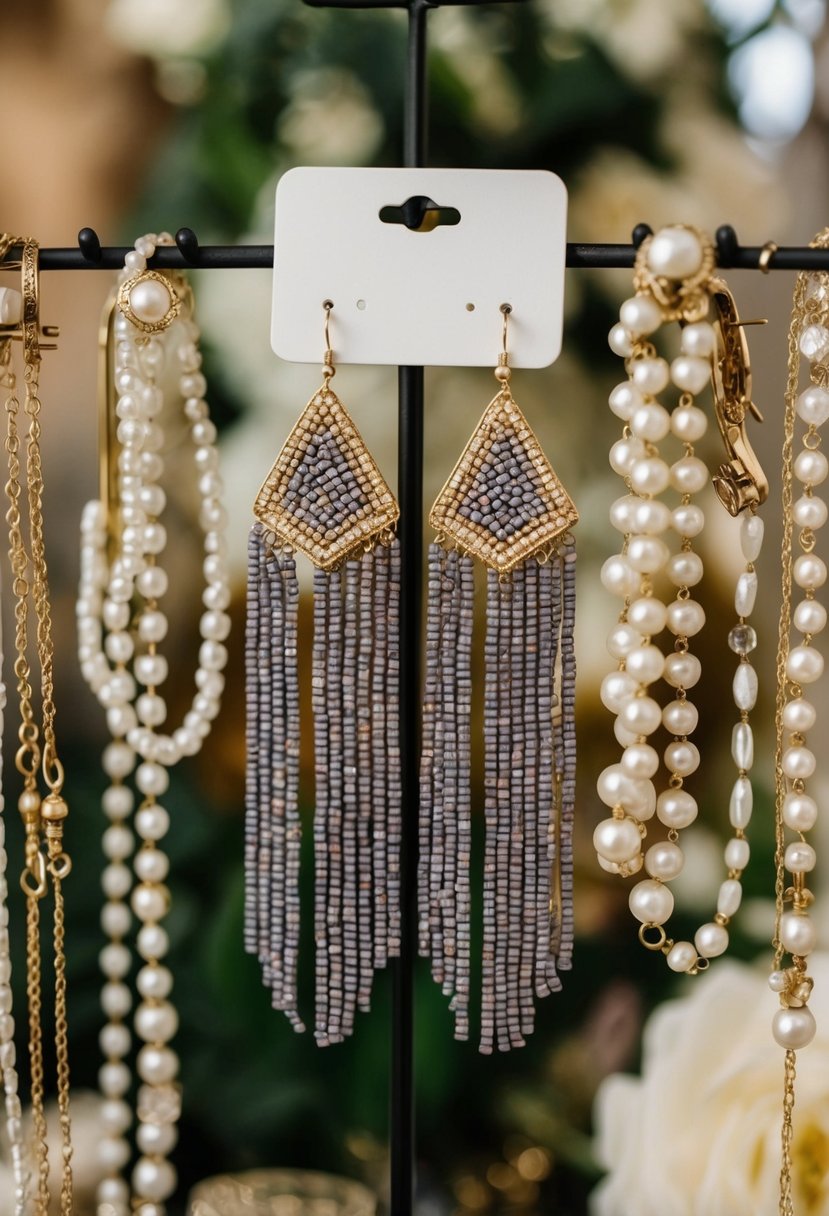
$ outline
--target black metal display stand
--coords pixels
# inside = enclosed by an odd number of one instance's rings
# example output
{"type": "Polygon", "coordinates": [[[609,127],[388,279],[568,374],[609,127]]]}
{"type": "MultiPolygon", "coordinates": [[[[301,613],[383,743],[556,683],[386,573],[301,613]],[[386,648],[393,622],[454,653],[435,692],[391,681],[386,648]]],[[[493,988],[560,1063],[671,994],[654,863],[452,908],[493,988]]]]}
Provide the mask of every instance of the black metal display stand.
{"type": "MultiPolygon", "coordinates": [[[[415,1126],[413,984],[416,949],[416,877],[418,838],[421,611],[423,572],[423,474],[424,384],[422,367],[400,367],[398,373],[399,407],[398,456],[399,537],[401,546],[400,691],[401,764],[403,829],[401,853],[401,955],[391,962],[393,989],[390,1084],[390,1216],[412,1216],[415,1184],[415,1126]]],[[[481,0],[304,0],[310,6],[361,9],[399,8],[408,12],[408,51],[405,99],[404,166],[423,167],[427,153],[427,18],[429,10],[448,5],[473,5],[481,0]]],[[[271,245],[200,247],[194,231],[184,227],[177,232],[175,247],[159,247],[149,264],[158,268],[273,268],[274,249],[271,245]]],[[[729,268],[775,270],[829,270],[829,250],[806,247],[767,248],[741,246],[732,227],[720,227],[716,239],[719,266],[729,268]]],[[[42,270],[121,269],[128,247],[102,247],[93,228],[81,230],[76,248],[42,248],[39,261],[42,270]]],[[[632,268],[637,246],[651,230],[645,225],[636,227],[631,244],[568,244],[567,267],[632,268]]]]}

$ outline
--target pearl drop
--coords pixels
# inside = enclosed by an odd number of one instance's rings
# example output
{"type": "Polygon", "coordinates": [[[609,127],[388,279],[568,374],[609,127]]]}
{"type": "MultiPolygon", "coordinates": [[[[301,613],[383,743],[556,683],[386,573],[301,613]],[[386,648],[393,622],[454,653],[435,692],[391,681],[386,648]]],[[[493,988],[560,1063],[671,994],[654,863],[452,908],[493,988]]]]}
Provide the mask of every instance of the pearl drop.
{"type": "Polygon", "coordinates": [[[626,703],[619,716],[626,727],[639,735],[648,735],[657,730],[661,723],[661,709],[657,702],[651,698],[645,697],[636,697],[626,703]]]}
{"type": "Polygon", "coordinates": [[[639,646],[641,639],[637,633],[637,645],[627,653],[625,660],[626,670],[638,681],[643,684],[649,684],[657,680],[661,677],[664,667],[664,657],[661,651],[654,645],[639,646]]]}
{"type": "Polygon", "coordinates": [[[656,402],[648,402],[638,407],[630,416],[630,429],[634,435],[648,442],[657,443],[667,435],[671,427],[671,417],[666,409],[656,402]]]}
{"type": "Polygon", "coordinates": [[[176,1171],[169,1161],[163,1158],[143,1157],[138,1160],[132,1174],[132,1183],[135,1194],[140,1198],[160,1203],[167,1199],[174,1192],[177,1182],[176,1171]]]}
{"type": "Polygon", "coordinates": [[[633,348],[632,341],[630,334],[621,323],[617,323],[610,330],[608,336],[608,342],[610,347],[613,352],[623,358],[628,358],[632,353],[633,348]]]}
{"type": "Polygon", "coordinates": [[[609,396],[608,401],[611,411],[622,420],[628,422],[635,409],[642,404],[643,398],[641,392],[630,382],[626,381],[614,387],[609,396]]]}
{"type": "Polygon", "coordinates": [[[652,396],[657,394],[667,387],[670,377],[670,369],[667,361],[659,357],[645,357],[635,361],[632,370],[632,379],[634,384],[643,394],[652,396]]]}
{"type": "Polygon", "coordinates": [[[715,922],[710,922],[700,926],[695,935],[694,942],[699,955],[704,958],[710,958],[717,957],[724,953],[728,946],[729,937],[726,929],[715,922]]]}
{"type": "Polygon", "coordinates": [[[813,635],[822,632],[827,622],[827,610],[823,605],[815,600],[805,599],[796,606],[793,613],[793,624],[801,633],[813,635]]]}
{"type": "Polygon", "coordinates": [[[788,845],[785,852],[785,866],[791,873],[802,873],[809,872],[814,869],[817,860],[815,849],[806,842],[796,841],[788,845]]]}
{"type": "Polygon", "coordinates": [[[700,756],[698,748],[690,741],[676,740],[667,745],[664,754],[664,760],[666,767],[671,773],[684,777],[696,771],[700,762],[700,756]]]}
{"type": "Polygon", "coordinates": [[[682,700],[675,700],[666,705],[663,711],[663,724],[668,731],[679,736],[686,736],[692,733],[697,727],[699,715],[695,705],[686,699],[682,700]]]}
{"type": "Polygon", "coordinates": [[[661,493],[667,488],[670,478],[670,472],[669,467],[665,461],[657,457],[650,457],[635,460],[627,471],[629,476],[632,488],[638,493],[644,495],[657,495],[661,493]]]}
{"type": "Polygon", "coordinates": [[[793,470],[796,478],[806,485],[819,485],[825,480],[829,471],[829,462],[824,454],[817,450],[804,449],[799,452],[794,461],[793,470]]]}
{"type": "Polygon", "coordinates": [[[701,676],[701,664],[697,656],[689,653],[672,653],[665,657],[664,679],[670,685],[677,688],[690,689],[697,684],[701,676]]]}
{"type": "Polygon", "coordinates": [[[135,1027],[137,1035],[146,1042],[153,1043],[166,1043],[175,1036],[178,1028],[178,1016],[174,1007],[167,1001],[156,1004],[142,1003],[135,1012],[135,1027]]]}
{"type": "Polygon", "coordinates": [[[808,1006],[797,1008],[782,1008],[775,1012],[772,1025],[773,1035],[778,1045],[786,1049],[798,1050],[809,1045],[813,1039],[817,1029],[814,1016],[808,1006]]]}
{"type": "Polygon", "coordinates": [[[613,658],[621,659],[628,655],[631,651],[641,645],[641,635],[632,626],[625,624],[617,624],[611,631],[608,637],[607,644],[608,651],[613,658]]]}
{"type": "Polygon", "coordinates": [[[624,774],[636,780],[649,779],[656,773],[659,763],[658,754],[654,748],[646,744],[632,744],[624,750],[620,762],[620,766],[624,774]]]}
{"type": "Polygon", "coordinates": [[[136,1143],[139,1151],[150,1156],[165,1156],[173,1150],[178,1140],[178,1131],[174,1124],[140,1123],[136,1129],[136,1143]]]}
{"type": "Polygon", "coordinates": [[[652,877],[665,881],[669,881],[677,877],[682,870],[684,863],[684,857],[682,851],[676,843],[666,841],[650,846],[645,855],[644,864],[647,871],[652,877]]]}
{"type": "Polygon", "coordinates": [[[738,577],[735,590],[735,609],[739,617],[749,617],[753,611],[755,603],[758,585],[757,575],[753,572],[743,572],[738,577]]]}
{"type": "Polygon", "coordinates": [[[795,956],[805,956],[813,951],[817,943],[817,931],[814,921],[806,913],[788,912],[781,917],[780,928],[780,940],[785,950],[795,956]]]}
{"type": "Polygon", "coordinates": [[[697,585],[703,577],[703,566],[702,559],[696,554],[692,552],[681,551],[671,556],[666,567],[668,576],[673,584],[680,587],[684,586],[689,587],[697,585]]]}
{"type": "Polygon", "coordinates": [[[619,864],[630,860],[641,851],[641,836],[636,824],[629,819],[608,818],[599,823],[593,833],[593,845],[599,855],[609,861],[619,864]]]}
{"type": "Polygon", "coordinates": [[[803,832],[811,830],[817,821],[818,813],[817,803],[810,795],[790,793],[784,798],[783,813],[784,823],[794,831],[803,832]]]}
{"type": "Polygon", "coordinates": [[[703,529],[705,520],[704,513],[700,507],[695,504],[689,503],[677,506],[672,512],[672,526],[680,537],[692,539],[698,535],[703,529]]]}
{"type": "Polygon", "coordinates": [[[826,522],[828,510],[826,502],[821,498],[815,495],[802,495],[793,505],[792,513],[794,522],[798,527],[816,529],[823,527],[826,522]]]}
{"type": "Polygon", "coordinates": [[[747,723],[739,722],[734,725],[732,733],[731,751],[734,762],[738,769],[746,771],[751,769],[754,759],[754,744],[752,727],[747,723]]]}
{"type": "Polygon", "coordinates": [[[822,654],[810,646],[803,645],[793,648],[787,657],[786,670],[787,675],[794,683],[805,684],[812,683],[819,679],[823,672],[824,662],[822,654]]]}
{"type": "MultiPolygon", "coordinates": [[[[820,427],[829,419],[829,391],[817,385],[811,385],[798,396],[796,403],[797,413],[801,419],[809,425],[820,427]]],[[[828,332],[824,329],[824,334],[828,332]]]]}
{"type": "Polygon", "coordinates": [[[689,599],[687,600],[676,600],[669,604],[667,610],[667,626],[670,632],[678,636],[690,637],[698,634],[705,624],[705,613],[700,603],[689,599]]]}
{"type": "Polygon", "coordinates": [[[753,790],[750,780],[746,777],[740,776],[736,780],[732,790],[729,806],[729,816],[731,824],[735,828],[744,830],[748,825],[751,819],[753,807],[753,790]]]}
{"type": "Polygon", "coordinates": [[[636,599],[630,605],[628,611],[628,622],[636,628],[645,636],[652,636],[658,634],[665,626],[667,615],[666,606],[656,598],[652,596],[636,599]]]}
{"type": "Polygon", "coordinates": [[[710,358],[716,347],[716,335],[713,327],[709,322],[702,321],[689,324],[683,327],[681,333],[681,349],[684,354],[706,358],[710,358]]]}
{"type": "Polygon", "coordinates": [[[753,709],[756,702],[758,691],[758,679],[756,671],[749,663],[741,662],[737,667],[733,678],[732,687],[733,695],[736,706],[741,710],[749,711],[753,709]]]}
{"type": "Polygon", "coordinates": [[[740,542],[743,555],[746,561],[753,562],[759,557],[762,547],[764,531],[764,523],[762,518],[749,512],[743,516],[740,528],[740,542]]]}
{"type": "Polygon", "coordinates": [[[815,589],[820,587],[826,582],[827,572],[826,565],[822,559],[812,554],[802,554],[795,560],[793,570],[793,577],[796,584],[805,589],[815,589]]]}
{"type": "Polygon", "coordinates": [[[620,320],[626,330],[635,334],[648,335],[656,331],[662,323],[663,319],[662,309],[652,297],[645,295],[638,295],[624,301],[620,308],[620,320]]]}
{"type": "Polygon", "coordinates": [[[683,355],[674,359],[671,365],[671,375],[673,382],[680,390],[695,394],[701,392],[706,386],[711,378],[712,370],[710,360],[696,356],[683,355]]]}
{"type": "Polygon", "coordinates": [[[782,757],[782,769],[785,776],[791,780],[805,780],[812,776],[816,767],[816,757],[810,749],[802,746],[792,746],[785,750],[782,757]]]}
{"type": "Polygon", "coordinates": [[[701,269],[703,262],[703,250],[697,235],[689,229],[681,226],[669,226],[662,229],[652,238],[647,253],[647,264],[655,275],[677,281],[688,278],[701,269]]]}
{"type": "Polygon", "coordinates": [[[733,837],[727,842],[724,852],[725,864],[729,870],[738,871],[744,870],[748,864],[750,856],[750,848],[749,843],[744,837],[733,837]]]}
{"type": "Polygon", "coordinates": [[[635,918],[645,924],[662,924],[669,919],[674,907],[674,898],[672,892],[662,883],[652,879],[647,879],[639,882],[632,888],[629,897],[629,907],[635,918]]]}
{"type": "Polygon", "coordinates": [[[689,826],[697,818],[698,808],[696,801],[688,792],[682,789],[662,791],[657,800],[656,815],[666,827],[681,830],[689,826]]]}
{"type": "Polygon", "coordinates": [[[670,525],[670,511],[667,505],[656,499],[639,499],[634,497],[634,504],[631,511],[631,524],[630,531],[636,533],[643,533],[651,536],[666,531],[670,525]]]}
{"type": "Polygon", "coordinates": [[[609,513],[609,518],[612,525],[616,530],[624,534],[634,531],[632,524],[634,507],[641,501],[637,496],[625,495],[615,500],[611,506],[609,513]]]}
{"type": "Polygon", "coordinates": [[[717,902],[717,912],[729,918],[736,914],[740,906],[742,897],[742,885],[737,879],[727,879],[720,886],[717,902]]]}
{"type": "Polygon", "coordinates": [[[692,494],[697,493],[704,488],[708,480],[708,470],[704,462],[694,456],[685,456],[673,464],[670,469],[670,485],[681,494],[692,494]]]}
{"type": "Polygon", "coordinates": [[[802,354],[812,362],[820,360],[829,350],[829,331],[823,325],[813,324],[804,328],[800,336],[799,345],[802,354]]]}
{"type": "Polygon", "coordinates": [[[687,941],[677,941],[671,948],[666,957],[667,964],[672,971],[679,973],[686,973],[696,964],[698,956],[696,949],[692,943],[687,941]]]}
{"type": "Polygon", "coordinates": [[[144,840],[157,841],[163,838],[169,830],[170,821],[169,814],[166,809],[158,804],[152,804],[139,810],[135,818],[135,826],[137,832],[144,840]]]}

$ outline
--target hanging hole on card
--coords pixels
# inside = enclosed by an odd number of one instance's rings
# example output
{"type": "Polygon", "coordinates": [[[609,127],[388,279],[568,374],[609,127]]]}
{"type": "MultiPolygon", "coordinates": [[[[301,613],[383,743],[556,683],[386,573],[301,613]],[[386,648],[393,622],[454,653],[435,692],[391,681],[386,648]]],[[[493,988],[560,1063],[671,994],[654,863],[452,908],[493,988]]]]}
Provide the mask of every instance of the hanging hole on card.
{"type": "Polygon", "coordinates": [[[356,301],[356,306],[358,310],[362,311],[366,309],[366,300],[361,298],[356,301]]]}
{"type": "Polygon", "coordinates": [[[439,205],[427,196],[412,196],[400,205],[386,205],[379,210],[379,219],[384,223],[403,225],[411,231],[422,232],[429,232],[440,226],[454,226],[460,224],[461,214],[456,208],[439,205]]]}
{"type": "Polygon", "coordinates": [[[472,302],[468,302],[465,306],[466,311],[471,313],[475,311],[475,304],[472,302]]]}

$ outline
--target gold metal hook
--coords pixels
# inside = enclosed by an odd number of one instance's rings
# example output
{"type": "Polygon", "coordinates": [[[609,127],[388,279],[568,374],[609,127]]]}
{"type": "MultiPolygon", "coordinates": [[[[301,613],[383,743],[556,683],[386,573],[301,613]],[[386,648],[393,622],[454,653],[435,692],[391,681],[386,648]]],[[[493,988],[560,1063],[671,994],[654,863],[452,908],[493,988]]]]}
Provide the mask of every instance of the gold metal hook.
{"type": "Polygon", "coordinates": [[[118,292],[116,287],[111,293],[103,308],[98,330],[98,439],[99,465],[99,498],[105,509],[108,545],[112,550],[117,542],[120,526],[117,507],[118,501],[117,419],[115,410],[114,360],[113,353],[114,329],[118,292]]]}
{"type": "Polygon", "coordinates": [[[333,351],[330,340],[330,316],[334,306],[333,300],[325,299],[322,304],[325,313],[324,332],[325,349],[323,371],[324,375],[327,381],[335,374],[336,370],[333,363],[333,351]]]}
{"type": "Polygon", "coordinates": [[[762,273],[767,274],[770,272],[770,262],[771,258],[778,250],[778,245],[773,241],[767,241],[764,245],[760,253],[758,261],[758,266],[762,273]]]}
{"type": "Polygon", "coordinates": [[[509,317],[512,311],[512,305],[508,303],[504,303],[499,307],[503,317],[502,328],[502,349],[503,363],[507,363],[508,353],[508,331],[509,317]]]}
{"type": "Polygon", "coordinates": [[[55,341],[45,342],[41,339],[58,339],[60,331],[58,326],[40,325],[39,278],[39,244],[32,238],[18,238],[5,234],[0,234],[0,270],[20,270],[22,303],[20,320],[12,324],[0,326],[0,336],[15,341],[22,341],[24,348],[24,356],[27,363],[38,362],[42,351],[58,349],[55,341]],[[22,246],[20,260],[2,261],[6,253],[16,245],[22,246]]]}
{"type": "Polygon", "coordinates": [[[731,515],[736,516],[746,509],[754,509],[765,500],[768,494],[768,483],[758,459],[749,442],[745,425],[746,413],[750,411],[761,422],[763,417],[751,399],[751,375],[748,345],[732,293],[724,280],[714,279],[711,283],[711,294],[715,312],[714,324],[717,335],[717,349],[713,357],[713,379],[715,412],[728,457],[712,480],[716,493],[731,515]]]}

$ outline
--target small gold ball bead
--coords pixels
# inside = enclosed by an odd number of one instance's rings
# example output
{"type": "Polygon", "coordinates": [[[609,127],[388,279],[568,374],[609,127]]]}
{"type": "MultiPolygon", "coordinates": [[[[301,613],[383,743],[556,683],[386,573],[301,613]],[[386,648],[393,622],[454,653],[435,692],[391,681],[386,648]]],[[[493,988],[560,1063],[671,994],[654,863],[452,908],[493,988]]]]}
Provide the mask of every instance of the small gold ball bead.
{"type": "Polygon", "coordinates": [[[508,381],[511,375],[511,369],[507,366],[499,366],[494,369],[494,376],[500,381],[504,382],[508,381]]]}
{"type": "Polygon", "coordinates": [[[65,800],[59,795],[53,793],[48,795],[42,804],[41,813],[43,819],[48,822],[59,822],[66,818],[68,814],[68,806],[65,800]]]}
{"type": "Polygon", "coordinates": [[[24,790],[20,795],[18,801],[18,808],[21,815],[26,816],[36,815],[40,811],[41,803],[41,799],[39,793],[35,790],[24,790]]]}

